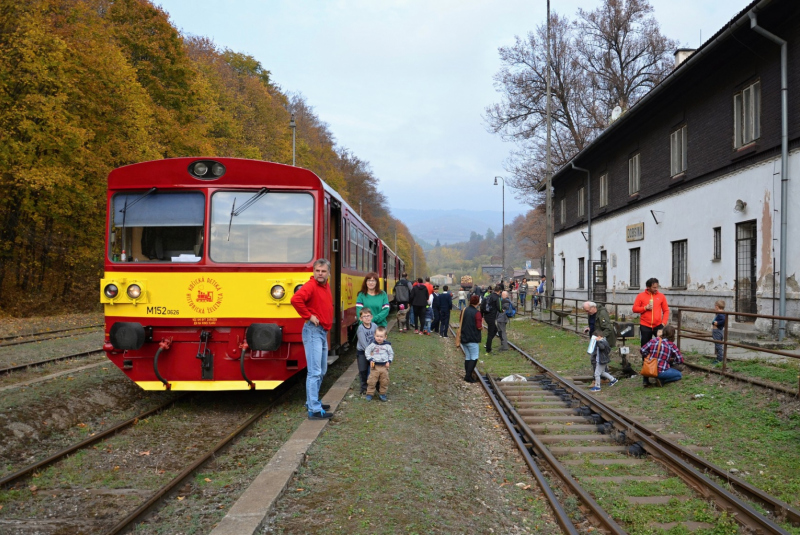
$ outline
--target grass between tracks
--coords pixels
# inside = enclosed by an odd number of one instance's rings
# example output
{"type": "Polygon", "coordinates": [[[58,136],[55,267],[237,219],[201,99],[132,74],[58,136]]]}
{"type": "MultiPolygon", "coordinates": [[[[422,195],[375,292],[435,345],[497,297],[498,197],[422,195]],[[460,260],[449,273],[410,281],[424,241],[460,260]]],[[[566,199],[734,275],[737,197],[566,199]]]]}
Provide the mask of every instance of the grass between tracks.
{"type": "MultiPolygon", "coordinates": [[[[640,377],[622,380],[612,388],[604,387],[598,396],[635,418],[644,420],[646,424],[662,433],[678,433],[680,443],[705,447],[698,454],[795,507],[800,507],[800,402],[789,396],[716,375],[686,370],[683,380],[660,388],[642,389],[640,377]]],[[[591,375],[589,356],[585,353],[587,339],[549,326],[522,320],[511,322],[510,339],[547,366],[565,375],[591,375]]],[[[508,368],[504,362],[518,357],[510,353],[496,353],[483,359],[488,370],[508,368]]],[[[800,533],[800,529],[783,526],[793,533],[800,533]]]]}
{"type": "Polygon", "coordinates": [[[548,509],[533,480],[478,385],[463,382],[463,358],[449,338],[446,343],[437,336],[390,333],[396,357],[390,371],[391,383],[386,404],[375,400],[368,402],[360,395],[358,378],[324,433],[309,450],[308,461],[281,500],[266,532],[283,534],[292,533],[557,533],[548,509]]]}

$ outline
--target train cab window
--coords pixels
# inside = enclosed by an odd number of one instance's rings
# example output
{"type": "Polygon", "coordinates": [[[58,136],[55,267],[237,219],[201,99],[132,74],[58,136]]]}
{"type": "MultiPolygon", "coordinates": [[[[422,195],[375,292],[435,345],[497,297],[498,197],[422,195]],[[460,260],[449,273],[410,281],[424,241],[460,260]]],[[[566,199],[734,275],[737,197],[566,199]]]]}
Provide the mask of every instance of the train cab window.
{"type": "Polygon", "coordinates": [[[109,242],[109,254],[114,262],[200,262],[203,254],[203,235],[205,208],[205,195],[200,192],[183,192],[167,193],[151,192],[120,193],[113,196],[111,206],[113,216],[109,242]]]}
{"type": "Polygon", "coordinates": [[[314,199],[310,194],[244,190],[234,191],[221,191],[213,194],[211,200],[210,259],[218,263],[306,263],[313,260],[314,199]]]}

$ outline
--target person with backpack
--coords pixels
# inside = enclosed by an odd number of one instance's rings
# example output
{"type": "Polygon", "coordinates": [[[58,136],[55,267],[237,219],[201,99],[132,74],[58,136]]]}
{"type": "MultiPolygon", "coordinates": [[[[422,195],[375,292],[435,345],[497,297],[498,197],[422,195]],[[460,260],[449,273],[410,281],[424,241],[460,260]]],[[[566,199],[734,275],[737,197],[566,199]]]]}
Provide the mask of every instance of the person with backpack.
{"type": "Polygon", "coordinates": [[[430,331],[428,332],[439,332],[439,300],[440,296],[438,284],[433,287],[433,292],[429,299],[429,305],[432,310],[432,314],[433,318],[430,331]]]}
{"type": "Polygon", "coordinates": [[[501,346],[499,351],[508,351],[509,349],[507,334],[507,328],[509,317],[507,312],[511,309],[512,305],[507,291],[502,291],[500,303],[500,309],[498,312],[496,321],[498,337],[501,339],[501,346]]]}
{"type": "Polygon", "coordinates": [[[496,319],[501,306],[500,299],[501,286],[498,284],[481,303],[481,313],[487,324],[488,332],[485,348],[487,354],[490,354],[492,349],[492,340],[497,334],[497,326],[496,319]]]}
{"type": "MultiPolygon", "coordinates": [[[[404,309],[408,311],[410,304],[410,295],[412,286],[407,277],[407,273],[403,272],[394,289],[395,300],[398,305],[404,305],[404,309]]],[[[403,328],[399,328],[399,332],[406,332],[409,328],[409,319],[408,314],[405,314],[403,322],[401,324],[403,328]]]]}
{"type": "Polygon", "coordinates": [[[421,334],[424,330],[426,315],[426,310],[428,303],[428,297],[429,297],[427,288],[423,283],[423,279],[418,277],[418,284],[412,288],[410,298],[414,313],[414,325],[416,334],[421,334]]]}

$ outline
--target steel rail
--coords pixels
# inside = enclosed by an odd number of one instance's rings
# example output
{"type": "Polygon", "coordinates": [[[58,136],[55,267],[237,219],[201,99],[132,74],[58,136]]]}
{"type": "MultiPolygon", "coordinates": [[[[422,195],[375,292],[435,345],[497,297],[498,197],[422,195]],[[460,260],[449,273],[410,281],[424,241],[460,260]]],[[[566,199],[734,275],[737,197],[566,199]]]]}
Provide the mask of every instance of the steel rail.
{"type": "Polygon", "coordinates": [[[779,391],[796,397],[800,395],[797,390],[784,386],[759,379],[735,374],[731,372],[718,369],[710,368],[691,363],[684,360],[684,365],[693,369],[703,372],[712,373],[724,376],[733,379],[752,384],[768,389],[779,391]]]}
{"type": "Polygon", "coordinates": [[[39,366],[54,362],[77,358],[87,357],[99,353],[103,352],[103,348],[94,350],[78,353],[43,360],[4,368],[0,368],[0,375],[7,374],[13,371],[39,366]]]}
{"type": "Polygon", "coordinates": [[[294,385],[297,380],[290,380],[282,383],[278,389],[274,390],[275,396],[261,411],[246,420],[219,442],[210,450],[181,472],[159,490],[145,502],[106,532],[107,535],[115,535],[126,530],[150,512],[158,503],[162,499],[187,479],[199,468],[245,431],[276,405],[289,392],[289,387],[294,385]]]}
{"type": "Polygon", "coordinates": [[[562,482],[573,492],[584,505],[590,509],[592,514],[596,519],[607,531],[616,535],[621,535],[627,533],[622,527],[613,520],[612,516],[603,509],[594,499],[571,475],[530,428],[514,408],[512,404],[491,377],[487,378],[494,391],[494,396],[499,398],[506,410],[512,414],[514,420],[523,432],[528,440],[530,440],[538,456],[544,459],[562,482]]]}
{"type": "Polygon", "coordinates": [[[37,470],[54,463],[70,454],[91,445],[132,425],[143,419],[155,414],[165,409],[188,394],[183,394],[168,401],[158,406],[91,436],[82,441],[64,449],[44,459],[0,479],[0,487],[6,486],[37,470]]]}
{"type": "Polygon", "coordinates": [[[77,330],[93,328],[100,327],[104,327],[104,323],[99,324],[95,324],[65,329],[45,331],[13,335],[4,336],[0,337],[0,341],[9,340],[20,338],[38,336],[48,334],[52,334],[65,332],[77,330]]]}
{"type": "Polygon", "coordinates": [[[22,345],[45,341],[64,338],[76,336],[81,336],[87,334],[93,334],[98,331],[88,331],[83,333],[79,332],[74,332],[70,334],[58,334],[58,335],[19,341],[0,343],[0,349],[7,347],[22,345]]]}
{"type": "MultiPolygon", "coordinates": [[[[507,428],[524,459],[554,511],[557,522],[565,532],[571,535],[578,535],[578,532],[571,520],[568,514],[564,509],[538,465],[536,461],[528,450],[513,422],[511,422],[503,408],[499,403],[497,398],[491,391],[487,383],[487,378],[482,377],[477,373],[481,385],[497,411],[507,428]]],[[[465,355],[466,353],[462,344],[458,346],[465,355]]],[[[454,336],[456,334],[451,324],[449,327],[454,336]]]]}
{"type": "Polygon", "coordinates": [[[722,469],[700,458],[636,421],[619,413],[598,399],[585,393],[571,382],[564,379],[521,349],[515,344],[508,342],[512,347],[552,378],[568,389],[573,396],[602,416],[605,420],[613,422],[631,438],[635,437],[649,454],[658,459],[687,483],[705,496],[711,498],[724,509],[734,513],[735,520],[747,528],[758,532],[788,534],[785,530],[728,491],[699,470],[713,473],[744,494],[751,496],[780,515],[785,512],[788,516],[791,509],[793,515],[799,514],[787,504],[730,475],[722,469]]]}

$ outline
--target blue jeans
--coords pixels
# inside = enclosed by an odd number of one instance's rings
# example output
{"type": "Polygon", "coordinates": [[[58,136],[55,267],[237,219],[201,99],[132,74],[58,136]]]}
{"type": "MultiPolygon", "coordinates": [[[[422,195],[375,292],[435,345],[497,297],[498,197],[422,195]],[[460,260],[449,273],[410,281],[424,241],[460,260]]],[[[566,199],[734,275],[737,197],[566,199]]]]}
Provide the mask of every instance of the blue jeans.
{"type": "Polygon", "coordinates": [[[327,332],[320,326],[316,326],[309,322],[305,322],[302,332],[302,337],[307,363],[307,379],[306,383],[307,397],[306,406],[308,410],[309,414],[322,411],[322,407],[319,399],[319,392],[323,378],[327,370],[328,345],[327,338],[327,332]]]}
{"type": "Polygon", "coordinates": [[[462,310],[466,305],[466,301],[463,299],[459,299],[458,306],[459,310],[462,310]]]}
{"type": "Polygon", "coordinates": [[[656,378],[663,384],[670,382],[678,381],[682,379],[682,375],[681,372],[674,368],[670,368],[662,372],[660,372],[656,378]]]}
{"type": "Polygon", "coordinates": [[[465,350],[465,360],[478,360],[479,356],[479,349],[480,343],[466,343],[462,344],[465,350]]]}

